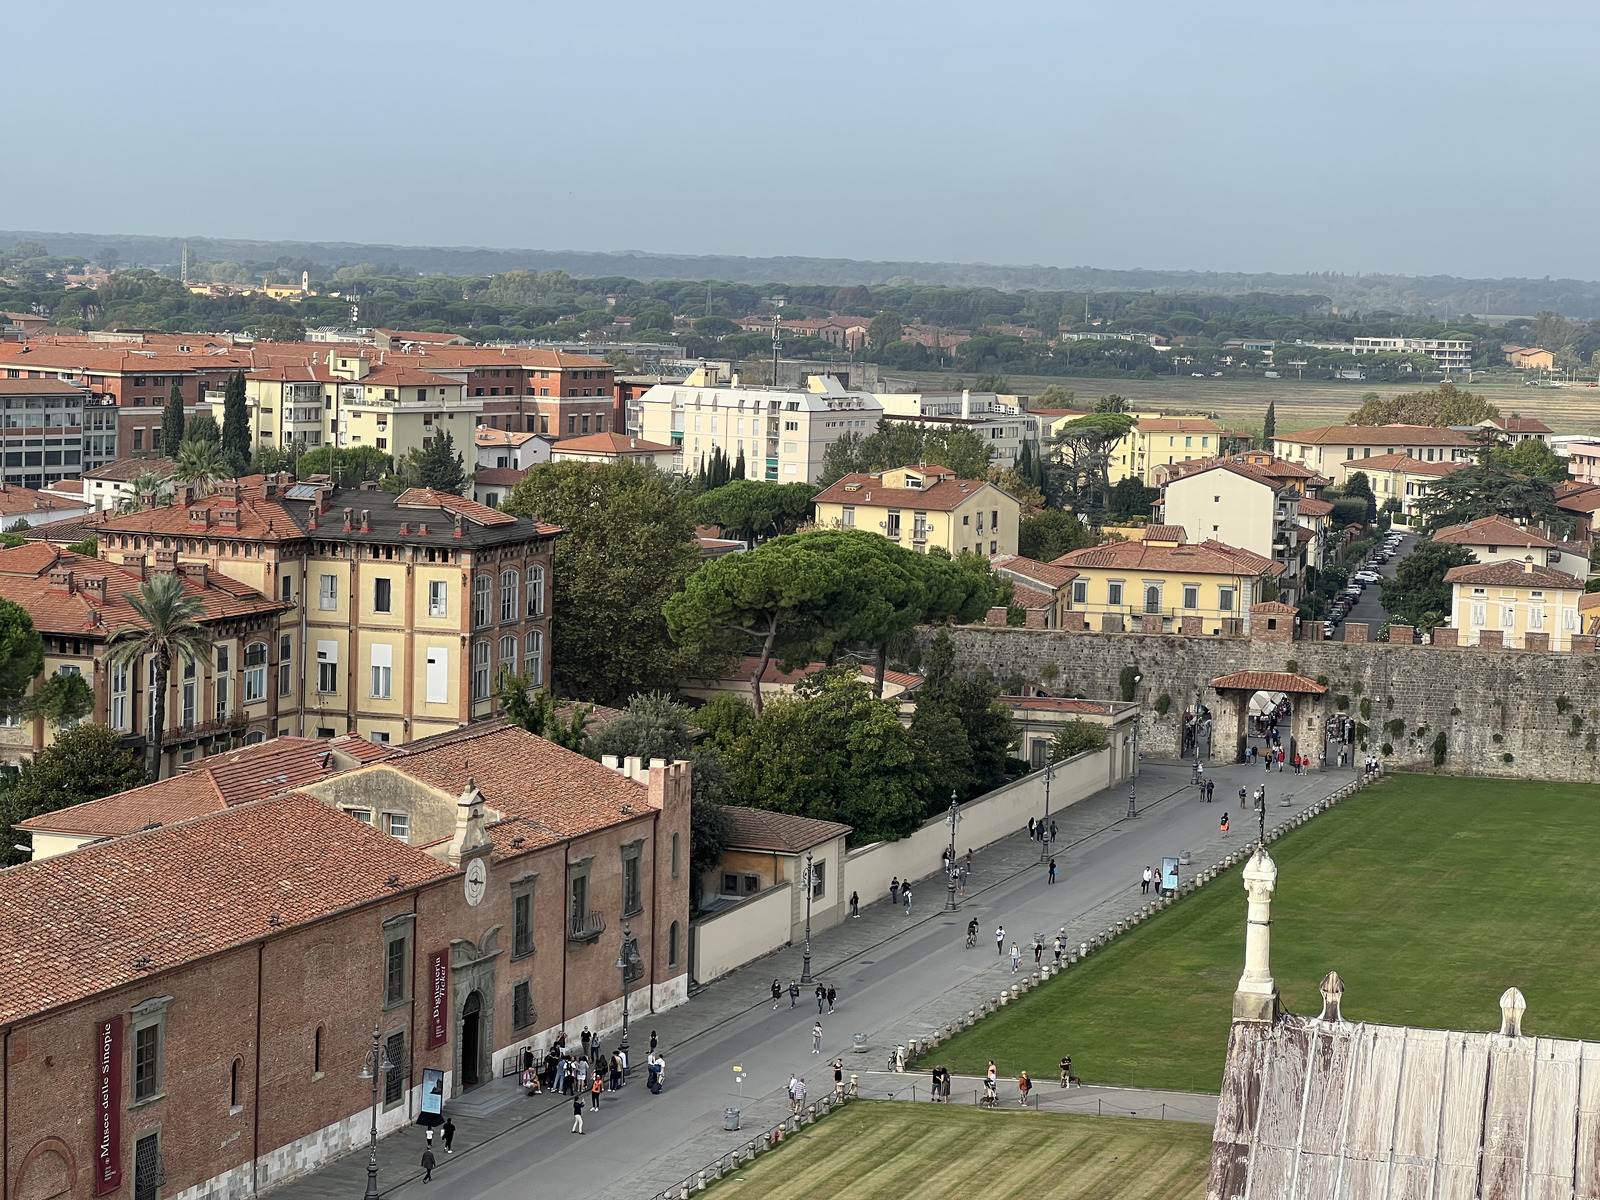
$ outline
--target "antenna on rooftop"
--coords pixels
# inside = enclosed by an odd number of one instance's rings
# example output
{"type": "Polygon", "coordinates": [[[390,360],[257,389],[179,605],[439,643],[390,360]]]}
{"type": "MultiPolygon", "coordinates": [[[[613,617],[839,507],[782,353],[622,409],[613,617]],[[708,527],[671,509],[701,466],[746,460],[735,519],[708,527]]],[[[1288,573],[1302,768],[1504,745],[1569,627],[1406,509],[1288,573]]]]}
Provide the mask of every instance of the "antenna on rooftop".
{"type": "Polygon", "coordinates": [[[781,328],[778,316],[775,312],[773,319],[772,339],[773,355],[773,378],[772,385],[775,390],[778,386],[778,374],[779,352],[781,344],[781,328]]]}

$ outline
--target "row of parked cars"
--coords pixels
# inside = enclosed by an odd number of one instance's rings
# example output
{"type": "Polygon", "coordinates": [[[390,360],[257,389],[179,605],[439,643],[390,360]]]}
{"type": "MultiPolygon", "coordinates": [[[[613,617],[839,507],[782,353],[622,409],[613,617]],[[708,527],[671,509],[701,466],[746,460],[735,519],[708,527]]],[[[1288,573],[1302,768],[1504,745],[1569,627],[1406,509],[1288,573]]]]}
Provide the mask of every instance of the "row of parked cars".
{"type": "Polygon", "coordinates": [[[1389,532],[1382,544],[1359,570],[1351,576],[1348,583],[1333,600],[1323,626],[1323,639],[1331,639],[1338,626],[1359,601],[1364,588],[1370,584],[1380,583],[1382,576],[1379,569],[1397,553],[1404,536],[1395,532],[1389,532]]]}

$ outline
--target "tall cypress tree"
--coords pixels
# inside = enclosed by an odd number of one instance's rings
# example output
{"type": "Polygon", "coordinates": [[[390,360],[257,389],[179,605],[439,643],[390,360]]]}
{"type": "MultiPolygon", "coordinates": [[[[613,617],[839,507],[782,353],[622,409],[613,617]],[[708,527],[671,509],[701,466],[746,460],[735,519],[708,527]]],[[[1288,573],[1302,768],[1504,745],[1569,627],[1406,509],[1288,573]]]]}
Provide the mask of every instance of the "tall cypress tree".
{"type": "Polygon", "coordinates": [[[1275,401],[1270,401],[1264,420],[1263,429],[1263,448],[1270,450],[1275,433],[1275,401]]]}
{"type": "Polygon", "coordinates": [[[732,470],[731,479],[738,480],[742,480],[746,478],[746,464],[744,452],[741,448],[732,470]]]}
{"type": "Polygon", "coordinates": [[[252,445],[246,401],[246,384],[243,371],[239,371],[230,376],[225,389],[224,416],[221,435],[222,452],[235,475],[245,472],[250,461],[252,445]]]}
{"type": "Polygon", "coordinates": [[[162,448],[165,455],[175,459],[183,439],[185,426],[184,409],[181,386],[175,382],[172,386],[168,402],[164,410],[162,422],[162,448]]]}

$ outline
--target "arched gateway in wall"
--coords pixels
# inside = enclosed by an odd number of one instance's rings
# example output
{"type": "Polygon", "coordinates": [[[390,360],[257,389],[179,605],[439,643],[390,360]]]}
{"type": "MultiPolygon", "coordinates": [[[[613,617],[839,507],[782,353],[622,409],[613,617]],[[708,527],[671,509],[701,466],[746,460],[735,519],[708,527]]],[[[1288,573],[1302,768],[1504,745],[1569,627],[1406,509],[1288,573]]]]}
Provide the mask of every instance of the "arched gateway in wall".
{"type": "MultiPolygon", "coordinates": [[[[1325,766],[1326,686],[1306,677],[1286,672],[1239,671],[1210,681],[1217,698],[1214,706],[1215,754],[1230,755],[1233,761],[1241,761],[1253,730],[1252,715],[1257,718],[1253,726],[1259,732],[1275,713],[1284,752],[1291,755],[1297,752],[1309,756],[1311,767],[1321,769],[1325,766]],[[1285,702],[1289,712],[1282,713],[1285,702]]],[[[1253,742],[1260,748],[1264,739],[1258,735],[1253,742]]]]}

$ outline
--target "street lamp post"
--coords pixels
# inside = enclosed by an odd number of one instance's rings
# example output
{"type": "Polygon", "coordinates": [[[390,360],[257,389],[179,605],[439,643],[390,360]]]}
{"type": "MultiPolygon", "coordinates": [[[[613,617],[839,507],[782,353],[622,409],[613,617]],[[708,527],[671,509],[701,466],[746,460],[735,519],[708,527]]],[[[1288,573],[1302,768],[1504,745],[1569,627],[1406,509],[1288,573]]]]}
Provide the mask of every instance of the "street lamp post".
{"type": "MultiPolygon", "coordinates": [[[[1136,713],[1133,725],[1133,752],[1130,776],[1130,789],[1128,818],[1137,818],[1136,799],[1136,786],[1139,763],[1138,743],[1140,714],[1136,713]]],[[[1135,688],[1143,677],[1137,674],[1134,679],[1135,688]]]]}
{"type": "Polygon", "coordinates": [[[631,972],[638,955],[633,948],[630,926],[625,921],[618,961],[614,964],[621,974],[623,1011],[622,1016],[621,1050],[625,1056],[629,1046],[629,985],[631,972]]]}
{"type": "Polygon", "coordinates": [[[367,1184],[363,1200],[379,1200],[377,1142],[377,1124],[380,1077],[394,1069],[395,1065],[390,1062],[381,1045],[381,1026],[375,1025],[372,1036],[372,1045],[365,1058],[363,1066],[358,1078],[372,1081],[371,1122],[369,1144],[369,1161],[367,1171],[367,1184]]]}
{"type": "MultiPolygon", "coordinates": [[[[1047,765],[1045,773],[1044,834],[1041,841],[1040,863],[1044,863],[1048,854],[1049,846],[1049,828],[1050,790],[1055,765],[1055,761],[1050,756],[1051,751],[1047,751],[1047,765]]],[[[952,858],[954,853],[952,845],[952,858]]]]}
{"type": "Polygon", "coordinates": [[[951,803],[946,820],[950,830],[950,854],[949,867],[947,872],[948,880],[947,911],[955,911],[957,907],[956,854],[956,831],[958,823],[963,819],[959,812],[956,792],[952,790],[951,803]]]}
{"type": "Polygon", "coordinates": [[[808,849],[806,857],[806,867],[804,875],[804,881],[806,905],[806,924],[801,983],[812,983],[811,964],[811,903],[813,891],[813,852],[808,849]]]}

